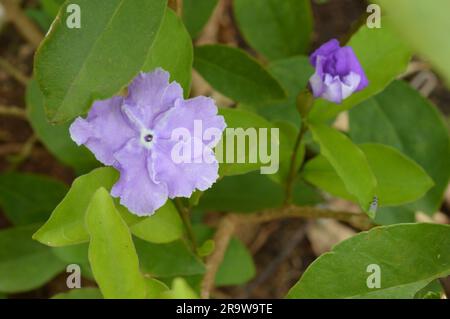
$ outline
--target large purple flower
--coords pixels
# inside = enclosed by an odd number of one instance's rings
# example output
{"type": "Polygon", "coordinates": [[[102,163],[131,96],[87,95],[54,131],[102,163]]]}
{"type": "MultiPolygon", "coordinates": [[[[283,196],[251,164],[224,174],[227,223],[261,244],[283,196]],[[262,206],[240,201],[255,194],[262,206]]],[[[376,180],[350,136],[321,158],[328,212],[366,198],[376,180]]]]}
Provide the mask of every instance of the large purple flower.
{"type": "Polygon", "coordinates": [[[223,117],[217,115],[217,108],[212,98],[200,97],[184,100],[182,88],[175,82],[169,83],[169,74],[160,68],[151,73],[140,73],[129,86],[127,97],[115,97],[94,103],[86,119],[78,117],[70,127],[71,138],[79,145],[83,144],[91,150],[99,161],[106,165],[115,167],[120,173],[120,178],[111,191],[112,196],[120,198],[120,202],[136,215],[150,215],[165,203],[168,198],[181,197],[189,197],[195,189],[207,190],[218,179],[218,164],[216,160],[199,160],[199,154],[195,151],[188,155],[191,160],[183,162],[174,161],[172,152],[177,143],[198,142],[204,154],[213,154],[212,149],[218,141],[204,140],[203,135],[194,124],[200,122],[203,130],[213,129],[220,135],[226,126],[223,117]],[[182,141],[173,140],[173,132],[181,129],[188,133],[191,137],[182,141]]]}
{"type": "Polygon", "coordinates": [[[336,103],[340,103],[352,94],[365,88],[368,84],[368,80],[352,48],[347,46],[345,47],[340,47],[339,43],[336,39],[332,39],[316,50],[310,57],[310,62],[315,68],[315,74],[311,77],[309,82],[315,97],[321,97],[329,101],[336,103]]]}

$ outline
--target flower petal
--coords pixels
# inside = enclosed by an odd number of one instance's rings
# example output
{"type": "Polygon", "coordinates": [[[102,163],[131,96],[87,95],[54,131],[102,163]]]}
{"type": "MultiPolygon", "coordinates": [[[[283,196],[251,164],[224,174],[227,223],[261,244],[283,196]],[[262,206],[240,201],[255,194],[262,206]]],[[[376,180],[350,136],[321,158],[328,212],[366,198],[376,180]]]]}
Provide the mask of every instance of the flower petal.
{"type": "Polygon", "coordinates": [[[317,57],[321,56],[323,57],[327,57],[331,54],[333,53],[340,48],[340,46],[339,41],[335,39],[331,39],[318,48],[318,49],[311,54],[310,59],[311,64],[315,67],[316,67],[317,57]]]}
{"type": "Polygon", "coordinates": [[[112,97],[114,98],[95,102],[90,110],[86,119],[79,117],[73,122],[69,129],[72,139],[79,145],[84,144],[95,156],[99,161],[106,165],[112,165],[115,161],[113,154],[118,150],[131,138],[137,134],[132,128],[129,122],[121,109],[123,101],[123,97],[112,97]]]}
{"type": "MultiPolygon", "coordinates": [[[[225,129],[226,125],[223,117],[218,115],[217,114],[218,110],[213,99],[201,96],[186,100],[177,100],[174,107],[157,119],[154,131],[158,133],[158,138],[170,139],[174,130],[184,128],[188,130],[192,136],[194,136],[204,142],[209,142],[203,140],[203,133],[209,129],[215,129],[220,133],[225,129]],[[196,136],[200,134],[202,136],[196,136]]],[[[217,140],[211,147],[213,147],[220,141],[217,140]]]]}
{"type": "Polygon", "coordinates": [[[187,155],[185,163],[175,157],[179,155],[171,152],[175,151],[175,146],[179,142],[168,140],[159,140],[155,145],[155,155],[153,161],[154,180],[159,181],[164,181],[167,185],[170,198],[179,197],[190,197],[195,189],[203,191],[211,187],[218,178],[218,164],[213,152],[210,148],[205,146],[199,140],[189,139],[181,143],[189,148],[195,145],[194,143],[199,142],[202,150],[194,147],[190,149],[193,150],[187,155]]]}
{"type": "Polygon", "coordinates": [[[169,73],[159,68],[150,73],[145,73],[141,72],[133,81],[129,86],[128,91],[129,94],[125,100],[127,114],[131,116],[133,122],[140,125],[139,130],[143,127],[149,128],[152,127],[154,119],[159,115],[172,107],[177,99],[183,99],[183,91],[180,85],[176,82],[169,83],[169,73]]]}
{"type": "Polygon", "coordinates": [[[325,74],[325,84],[326,88],[323,94],[322,95],[323,98],[329,101],[339,104],[341,103],[343,99],[342,92],[342,83],[338,76],[332,78],[329,74],[325,74]]]}
{"type": "Polygon", "coordinates": [[[163,183],[156,183],[151,179],[152,171],[152,165],[149,165],[150,155],[150,151],[141,146],[138,138],[134,138],[127,143],[123,148],[114,154],[117,160],[115,167],[120,171],[120,179],[113,187],[110,194],[115,197],[120,197],[120,203],[129,209],[133,213],[139,216],[151,215],[159,208],[164,205],[167,200],[168,196],[167,186],[163,183]]]}

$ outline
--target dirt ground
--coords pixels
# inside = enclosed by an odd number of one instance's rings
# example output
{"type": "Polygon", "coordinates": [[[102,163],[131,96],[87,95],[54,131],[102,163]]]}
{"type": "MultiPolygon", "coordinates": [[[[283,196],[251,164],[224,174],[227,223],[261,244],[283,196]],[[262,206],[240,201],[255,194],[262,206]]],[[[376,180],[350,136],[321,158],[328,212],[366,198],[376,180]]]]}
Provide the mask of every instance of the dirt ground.
{"type": "MultiPolygon", "coordinates": [[[[253,254],[257,269],[257,276],[246,285],[239,287],[222,288],[213,292],[213,296],[225,298],[281,298],[298,279],[306,268],[319,254],[324,252],[333,244],[354,234],[354,230],[348,226],[332,221],[307,222],[295,220],[268,223],[239,231],[239,236],[248,246],[253,254]]],[[[343,38],[365,11],[367,4],[364,0],[330,0],[323,4],[317,4],[313,1],[315,24],[313,48],[331,38],[343,38]]],[[[24,120],[12,117],[0,116],[0,173],[11,169],[11,157],[18,154],[33,134],[29,124],[24,120]]],[[[34,47],[25,40],[13,25],[7,23],[0,32],[0,57],[12,65],[27,77],[31,77],[34,47]]],[[[73,170],[60,164],[38,141],[33,146],[31,151],[17,167],[20,171],[46,174],[70,184],[74,177],[73,170]]],[[[215,30],[213,41],[226,43],[243,47],[249,50],[235,26],[230,0],[223,0],[223,9],[216,19],[216,25],[208,27],[215,30]]],[[[0,66],[0,105],[25,107],[25,86],[0,66]]],[[[23,297],[46,298],[64,289],[65,278],[60,276],[44,287],[32,292],[15,296],[23,297]]],[[[448,117],[450,114],[450,93],[439,81],[429,97],[448,117]]],[[[9,223],[0,211],[0,228],[8,227],[9,223]]],[[[25,6],[35,6],[37,1],[25,1],[25,6]]],[[[450,210],[448,205],[441,208],[447,215],[450,210]]]]}

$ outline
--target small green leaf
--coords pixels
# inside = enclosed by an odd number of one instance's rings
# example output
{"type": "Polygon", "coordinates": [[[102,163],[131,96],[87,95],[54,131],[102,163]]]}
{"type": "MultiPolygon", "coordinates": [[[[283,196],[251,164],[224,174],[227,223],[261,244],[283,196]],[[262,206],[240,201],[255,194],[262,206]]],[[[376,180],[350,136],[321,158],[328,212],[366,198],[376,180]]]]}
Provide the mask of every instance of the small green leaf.
{"type": "Polygon", "coordinates": [[[290,291],[287,297],[294,298],[413,298],[416,293],[435,279],[447,276],[450,272],[450,226],[434,224],[400,224],[389,226],[377,227],[368,232],[363,232],[335,246],[332,251],[321,256],[310,265],[299,281],[290,291]],[[368,282],[374,285],[379,274],[379,287],[369,288],[368,282]],[[372,268],[368,268],[369,265],[377,265],[372,268]]]}
{"type": "Polygon", "coordinates": [[[172,283],[172,286],[170,290],[166,292],[163,292],[160,296],[160,298],[165,299],[197,299],[199,298],[197,294],[189,285],[183,278],[175,278],[172,283]]]}
{"type": "Polygon", "coordinates": [[[192,37],[192,38],[196,38],[200,33],[207,22],[218,2],[218,0],[183,0],[183,20],[185,24],[187,29],[192,37]]]}
{"type": "Polygon", "coordinates": [[[72,289],[67,292],[57,294],[52,297],[52,299],[103,299],[101,292],[98,288],[80,288],[78,289],[72,289]]]}
{"type": "Polygon", "coordinates": [[[376,179],[363,152],[355,145],[343,134],[325,125],[311,125],[310,128],[312,132],[314,140],[320,145],[321,153],[330,163],[344,183],[349,193],[355,196],[363,209],[367,211],[374,197],[377,184],[376,179]]]}
{"type": "Polygon", "coordinates": [[[38,227],[38,225],[29,225],[5,229],[0,231],[0,292],[11,293],[23,292],[37,288],[43,285],[65,269],[65,263],[63,262],[52,253],[51,249],[32,240],[31,237],[38,227]]]}
{"type": "Polygon", "coordinates": [[[310,2],[309,0],[260,0],[256,1],[252,0],[235,0],[234,5],[234,11],[240,29],[246,39],[253,48],[271,60],[284,58],[303,53],[308,49],[312,30],[313,19],[310,2]]]}
{"type": "Polygon", "coordinates": [[[93,195],[97,189],[101,188],[110,189],[118,177],[118,172],[112,168],[100,168],[94,170],[90,173],[77,178],[73,183],[69,191],[65,197],[53,212],[50,218],[33,236],[33,238],[47,245],[56,247],[82,243],[90,240],[85,227],[85,213],[93,195]]]}
{"type": "Polygon", "coordinates": [[[69,188],[63,183],[43,176],[21,173],[10,173],[0,174],[0,205],[3,209],[5,214],[10,221],[16,225],[26,225],[38,222],[44,222],[49,216],[52,210],[64,196],[69,188]]]}
{"type": "Polygon", "coordinates": [[[120,0],[99,1],[81,0],[73,0],[62,7],[49,32],[36,53],[35,64],[35,73],[45,98],[45,105],[48,118],[54,122],[63,122],[85,113],[90,107],[94,100],[109,98],[127,84],[138,72],[142,67],[151,49],[164,16],[166,5],[166,0],[155,0],[145,1],[138,5],[132,1],[120,0]],[[73,12],[65,12],[68,4],[77,4],[81,10],[81,28],[70,28],[66,27],[66,21],[73,12]]]}
{"type": "Polygon", "coordinates": [[[254,59],[242,50],[222,45],[205,45],[194,49],[194,68],[217,90],[235,101],[251,103],[260,103],[272,100],[280,100],[286,98],[286,94],[278,82],[254,59]]]}
{"type": "Polygon", "coordinates": [[[147,291],[146,299],[155,299],[160,298],[160,295],[168,291],[169,289],[164,283],[155,279],[151,278],[145,278],[146,287],[147,291]]]}
{"type": "Polygon", "coordinates": [[[83,146],[79,147],[75,143],[70,137],[69,130],[70,123],[59,125],[53,125],[48,122],[45,115],[44,104],[44,97],[36,81],[32,79],[28,84],[26,94],[27,114],[31,125],[38,138],[55,157],[64,164],[74,168],[79,173],[84,173],[94,168],[99,165],[92,153],[83,146]]]}
{"type": "Polygon", "coordinates": [[[193,50],[192,41],[188,33],[181,20],[171,9],[167,9],[166,13],[156,39],[142,68],[143,71],[151,71],[158,67],[162,68],[170,73],[170,81],[176,81],[183,87],[185,97],[189,96],[192,71],[193,55],[193,50]]]}
{"type": "Polygon", "coordinates": [[[353,36],[347,45],[352,47],[361,64],[369,81],[369,85],[363,90],[354,94],[339,105],[327,101],[322,99],[317,100],[309,115],[310,122],[322,122],[331,119],[341,112],[349,109],[381,91],[400,74],[405,71],[411,56],[409,48],[404,44],[392,30],[389,21],[383,17],[383,27],[378,29],[371,29],[364,25],[353,36]]]}
{"type": "MultiPolygon", "coordinates": [[[[375,193],[378,199],[379,206],[395,206],[411,202],[421,197],[433,186],[433,182],[423,169],[413,161],[391,147],[380,144],[362,144],[358,146],[363,152],[367,159],[370,167],[374,174],[377,181],[377,185],[375,193]]],[[[319,156],[306,164],[303,173],[304,179],[332,194],[338,196],[355,201],[355,197],[348,193],[344,184],[325,157],[319,156]]]]}
{"type": "Polygon", "coordinates": [[[165,205],[159,209],[151,216],[144,218],[139,218],[140,221],[130,226],[130,229],[133,234],[141,239],[155,243],[167,243],[179,239],[183,234],[183,224],[177,210],[171,201],[167,201],[165,205]]]}
{"type": "Polygon", "coordinates": [[[89,259],[94,276],[104,297],[109,299],[126,298],[145,298],[147,294],[147,290],[145,280],[139,270],[139,262],[128,227],[115,207],[114,203],[107,190],[103,188],[99,188],[93,196],[86,213],[86,226],[90,235],[89,252],[89,259]]]}
{"type": "Polygon", "coordinates": [[[215,248],[215,244],[214,240],[209,239],[205,241],[204,241],[202,245],[198,248],[198,254],[200,257],[204,257],[208,256],[213,252],[215,248]]]}

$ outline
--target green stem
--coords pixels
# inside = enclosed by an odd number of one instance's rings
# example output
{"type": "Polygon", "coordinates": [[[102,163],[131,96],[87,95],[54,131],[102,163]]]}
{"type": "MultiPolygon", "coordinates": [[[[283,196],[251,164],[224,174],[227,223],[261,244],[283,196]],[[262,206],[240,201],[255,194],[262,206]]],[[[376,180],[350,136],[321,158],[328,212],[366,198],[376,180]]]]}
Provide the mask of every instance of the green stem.
{"type": "Polygon", "coordinates": [[[286,182],[286,192],[284,204],[287,205],[291,204],[292,200],[293,193],[293,189],[295,178],[297,174],[296,167],[296,161],[303,137],[307,130],[307,125],[303,120],[302,123],[301,128],[297,136],[296,140],[291,157],[290,162],[290,166],[286,182]]]}
{"type": "Polygon", "coordinates": [[[180,199],[181,198],[176,198],[174,201],[176,207],[182,220],[187,232],[188,237],[192,247],[193,252],[197,255],[197,245],[195,236],[193,231],[192,224],[190,218],[189,210],[184,206],[180,199]]]}

